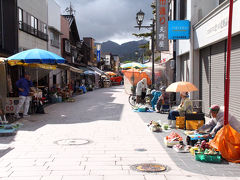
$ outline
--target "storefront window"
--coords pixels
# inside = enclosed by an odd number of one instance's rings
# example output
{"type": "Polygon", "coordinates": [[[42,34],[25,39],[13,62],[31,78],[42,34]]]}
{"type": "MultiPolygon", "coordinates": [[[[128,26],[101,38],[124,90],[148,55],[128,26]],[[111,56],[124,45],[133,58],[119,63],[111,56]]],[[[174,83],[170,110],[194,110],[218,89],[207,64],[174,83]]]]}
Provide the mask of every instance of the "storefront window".
{"type": "Polygon", "coordinates": [[[19,8],[18,10],[19,14],[19,28],[22,29],[23,15],[23,10],[19,8]]]}

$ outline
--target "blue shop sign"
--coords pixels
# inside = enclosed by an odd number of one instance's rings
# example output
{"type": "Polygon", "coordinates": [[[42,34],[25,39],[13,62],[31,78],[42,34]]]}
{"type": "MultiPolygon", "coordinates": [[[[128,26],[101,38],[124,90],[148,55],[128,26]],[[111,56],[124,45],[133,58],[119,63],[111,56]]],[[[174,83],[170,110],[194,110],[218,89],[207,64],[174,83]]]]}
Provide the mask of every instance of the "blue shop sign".
{"type": "Polygon", "coordinates": [[[175,21],[169,21],[168,24],[168,39],[174,40],[183,39],[189,39],[190,37],[190,21],[186,20],[179,20],[175,21]]]}
{"type": "Polygon", "coordinates": [[[101,58],[100,50],[97,50],[97,62],[100,62],[101,58]]]}

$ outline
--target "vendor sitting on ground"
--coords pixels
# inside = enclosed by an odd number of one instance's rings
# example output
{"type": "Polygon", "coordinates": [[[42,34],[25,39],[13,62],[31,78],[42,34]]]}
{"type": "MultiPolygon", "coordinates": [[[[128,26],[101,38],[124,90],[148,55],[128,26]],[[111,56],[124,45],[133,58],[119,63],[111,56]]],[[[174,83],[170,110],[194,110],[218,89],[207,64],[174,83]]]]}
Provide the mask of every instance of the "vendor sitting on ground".
{"type": "Polygon", "coordinates": [[[177,109],[178,110],[173,110],[169,112],[168,119],[169,125],[172,125],[173,128],[175,128],[176,121],[176,117],[179,116],[185,116],[185,113],[192,113],[193,111],[193,107],[192,102],[189,98],[188,92],[180,92],[181,102],[177,109]]]}
{"type": "MultiPolygon", "coordinates": [[[[224,123],[224,107],[219,108],[221,107],[218,105],[212,105],[210,108],[210,113],[212,118],[211,118],[209,122],[198,129],[195,131],[198,133],[204,132],[209,134],[205,136],[206,138],[209,137],[214,137],[217,132],[223,127],[224,123]]],[[[240,121],[235,118],[237,117],[235,117],[229,113],[229,123],[231,127],[240,133],[240,121]]]]}
{"type": "Polygon", "coordinates": [[[157,111],[155,112],[160,112],[161,106],[164,105],[169,105],[169,95],[166,91],[166,87],[164,86],[160,89],[162,94],[161,95],[158,99],[157,104],[157,111]]]}
{"type": "Polygon", "coordinates": [[[136,90],[136,97],[137,95],[136,102],[139,103],[144,103],[145,95],[146,97],[147,84],[147,80],[148,79],[144,78],[142,80],[137,83],[136,90]]]}
{"type": "Polygon", "coordinates": [[[151,95],[152,93],[152,96],[151,105],[154,111],[155,111],[155,107],[157,104],[158,100],[162,93],[161,92],[161,91],[152,90],[151,95]]]}

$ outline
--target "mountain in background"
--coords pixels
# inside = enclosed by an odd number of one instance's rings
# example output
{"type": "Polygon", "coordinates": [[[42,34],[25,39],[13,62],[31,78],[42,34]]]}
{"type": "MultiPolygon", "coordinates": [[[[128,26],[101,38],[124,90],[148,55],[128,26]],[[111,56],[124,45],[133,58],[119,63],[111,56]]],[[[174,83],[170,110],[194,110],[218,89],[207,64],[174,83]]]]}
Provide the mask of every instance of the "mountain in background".
{"type": "Polygon", "coordinates": [[[120,45],[112,41],[107,41],[102,43],[101,46],[101,51],[104,53],[109,53],[109,52],[113,54],[113,55],[117,55],[120,57],[120,61],[122,62],[127,61],[133,61],[139,58],[139,55],[136,55],[135,52],[138,51],[142,51],[142,50],[139,46],[147,43],[149,41],[144,40],[140,40],[138,41],[132,41],[124,43],[120,45]]]}

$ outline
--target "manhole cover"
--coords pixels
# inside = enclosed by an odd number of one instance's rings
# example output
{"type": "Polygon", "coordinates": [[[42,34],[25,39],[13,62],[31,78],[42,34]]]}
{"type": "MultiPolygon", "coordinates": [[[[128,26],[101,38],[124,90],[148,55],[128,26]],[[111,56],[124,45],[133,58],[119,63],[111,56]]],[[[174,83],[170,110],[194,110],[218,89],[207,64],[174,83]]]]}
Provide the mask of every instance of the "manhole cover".
{"type": "Polygon", "coordinates": [[[147,151],[147,150],[143,148],[139,148],[137,149],[133,149],[136,151],[142,152],[147,151]]]}
{"type": "Polygon", "coordinates": [[[87,144],[91,141],[84,139],[65,139],[61,140],[55,141],[56,144],[61,145],[82,145],[87,144]]]}
{"type": "Polygon", "coordinates": [[[165,165],[157,164],[149,163],[145,163],[147,164],[140,164],[132,165],[131,168],[133,170],[143,172],[161,172],[167,170],[167,167],[165,165]]]}

